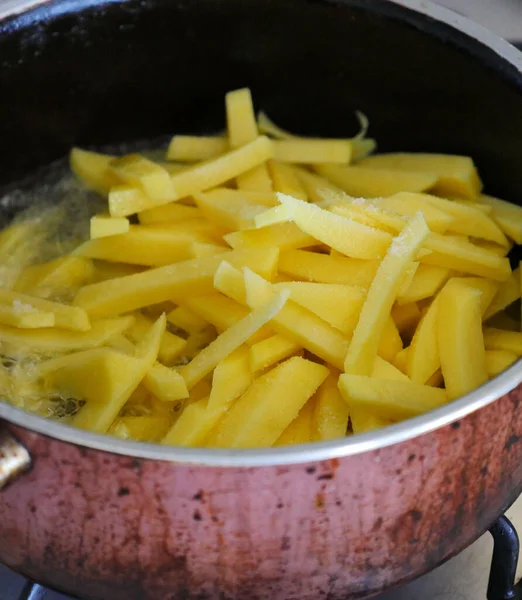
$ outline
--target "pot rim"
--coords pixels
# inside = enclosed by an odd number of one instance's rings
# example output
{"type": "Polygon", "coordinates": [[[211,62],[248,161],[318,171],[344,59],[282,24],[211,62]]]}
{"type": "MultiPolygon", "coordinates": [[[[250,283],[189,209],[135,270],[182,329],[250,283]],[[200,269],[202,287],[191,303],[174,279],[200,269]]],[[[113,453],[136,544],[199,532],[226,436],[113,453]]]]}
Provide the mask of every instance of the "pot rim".
{"type": "MultiPolygon", "coordinates": [[[[46,419],[0,401],[0,418],[33,432],[62,441],[93,449],[126,456],[214,467],[254,467],[296,464],[340,458],[378,450],[431,432],[459,420],[493,402],[516,388],[522,383],[522,360],[521,359],[496,378],[461,398],[433,411],[379,430],[335,440],[280,448],[232,450],[174,447],[157,444],[126,441],[107,435],[93,433],[46,419]]],[[[460,14],[426,0],[387,0],[392,3],[448,25],[485,45],[522,73],[522,53],[504,39],[460,14]]],[[[0,9],[0,21],[46,4],[52,4],[52,0],[4,0],[0,9]]],[[[348,4],[350,0],[334,0],[340,4],[348,4]]],[[[327,3],[333,0],[320,0],[327,3]]]]}

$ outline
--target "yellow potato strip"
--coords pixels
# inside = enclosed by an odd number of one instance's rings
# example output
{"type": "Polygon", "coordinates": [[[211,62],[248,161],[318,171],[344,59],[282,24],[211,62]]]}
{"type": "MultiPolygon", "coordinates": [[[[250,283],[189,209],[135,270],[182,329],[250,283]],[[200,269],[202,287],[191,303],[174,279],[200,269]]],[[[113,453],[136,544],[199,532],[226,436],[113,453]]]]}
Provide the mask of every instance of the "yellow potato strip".
{"type": "Polygon", "coordinates": [[[480,301],[480,291],[457,280],[452,280],[441,292],[437,300],[437,336],[441,366],[448,398],[454,399],[467,393],[478,387],[487,380],[487,373],[480,301]]]}
{"type": "Polygon", "coordinates": [[[97,283],[86,286],[79,291],[74,301],[75,305],[84,308],[93,318],[129,312],[142,307],[167,301],[180,295],[212,293],[213,289],[213,278],[216,270],[224,259],[241,267],[247,265],[266,277],[271,278],[277,265],[278,249],[264,250],[242,250],[225,253],[221,255],[194,259],[175,264],[148,270],[144,272],[97,283]]]}
{"type": "Polygon", "coordinates": [[[229,147],[228,140],[224,137],[177,135],[172,138],[167,151],[167,159],[171,161],[192,162],[197,162],[214,158],[228,151],[229,147]]]}
{"type": "MultiPolygon", "coordinates": [[[[348,340],[339,331],[311,312],[289,299],[281,311],[272,319],[271,326],[275,331],[287,337],[322,359],[341,370],[348,347],[348,340]]],[[[257,306],[265,299],[272,297],[274,293],[272,286],[250,270],[245,269],[245,280],[247,304],[252,307],[257,306]]]]}
{"type": "Polygon", "coordinates": [[[265,304],[254,310],[240,321],[224,332],[204,349],[187,365],[180,368],[180,372],[190,389],[204,377],[222,360],[247,340],[257,331],[281,311],[288,297],[287,293],[281,292],[265,304]]]}
{"type": "Polygon", "coordinates": [[[370,198],[389,196],[402,191],[421,192],[430,188],[437,182],[436,174],[397,171],[354,166],[321,165],[316,164],[315,170],[351,196],[370,198]]]}
{"type": "Polygon", "coordinates": [[[432,187],[433,192],[447,197],[453,195],[465,198],[475,198],[480,192],[482,185],[474,164],[471,158],[464,156],[440,154],[406,153],[390,153],[370,157],[363,160],[360,164],[366,167],[425,173],[433,173],[437,175],[437,183],[432,187]]]}
{"type": "Polygon", "coordinates": [[[109,215],[94,215],[90,221],[90,238],[93,239],[122,234],[128,232],[130,228],[129,220],[123,217],[116,218],[109,215]]]}
{"type": "Polygon", "coordinates": [[[395,239],[379,267],[369,290],[345,360],[344,367],[346,372],[360,374],[370,374],[378,351],[378,345],[401,283],[405,270],[413,260],[415,254],[429,233],[424,217],[419,212],[395,239]]]}
{"type": "Polygon", "coordinates": [[[208,440],[207,445],[213,447],[265,447],[273,445],[283,432],[297,416],[301,409],[329,374],[328,368],[294,356],[255,380],[252,384],[227,413],[208,440]],[[290,380],[293,386],[287,385],[290,380]]]}
{"type": "Polygon", "coordinates": [[[517,354],[508,350],[496,349],[498,350],[486,350],[486,364],[489,378],[493,378],[505,370],[518,360],[517,354]]]}
{"type": "Polygon", "coordinates": [[[410,418],[440,407],[448,402],[448,396],[444,390],[407,381],[376,379],[372,377],[349,374],[342,374],[339,379],[339,387],[344,399],[350,408],[360,407],[370,411],[375,411],[375,415],[382,419],[394,421],[410,418]]]}
{"type": "MultiPolygon", "coordinates": [[[[279,193],[278,198],[284,208],[288,209],[291,218],[301,230],[334,249],[349,257],[361,259],[375,259],[383,257],[391,243],[392,236],[387,233],[339,216],[313,205],[279,193]]],[[[255,225],[259,223],[258,218],[255,225]]]]}
{"type": "Polygon", "coordinates": [[[518,357],[522,356],[522,333],[515,331],[504,331],[490,327],[484,328],[484,342],[488,350],[506,350],[515,353],[518,357]]]}
{"type": "Polygon", "coordinates": [[[44,313],[50,313],[54,314],[55,320],[54,326],[60,329],[67,329],[75,331],[87,331],[92,327],[86,311],[80,308],[67,305],[8,290],[4,288],[0,288],[0,303],[12,306],[15,311],[18,308],[30,307],[35,310],[44,313]]]}

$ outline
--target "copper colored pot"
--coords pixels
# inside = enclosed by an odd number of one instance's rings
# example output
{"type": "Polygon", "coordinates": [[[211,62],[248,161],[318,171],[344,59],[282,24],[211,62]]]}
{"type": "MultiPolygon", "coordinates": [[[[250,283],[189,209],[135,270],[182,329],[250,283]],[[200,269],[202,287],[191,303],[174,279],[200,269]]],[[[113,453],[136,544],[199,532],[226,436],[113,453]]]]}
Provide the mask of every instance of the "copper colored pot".
{"type": "MultiPolygon", "coordinates": [[[[115,600],[170,599],[302,600],[363,598],[424,573],[474,541],[522,491],[522,368],[520,362],[490,383],[444,408],[381,431],[332,442],[290,448],[236,452],[182,449],[119,441],[49,422],[1,403],[0,480],[7,485],[0,494],[0,560],[24,575],[80,597],[115,600]]],[[[286,127],[307,134],[348,135],[354,132],[353,110],[361,108],[369,115],[380,148],[468,153],[474,156],[490,192],[520,203],[519,169],[522,162],[522,57],[510,45],[449,11],[415,0],[388,2],[376,0],[163,0],[127,1],[93,0],[49,2],[13,0],[0,7],[0,180],[6,183],[64,155],[72,144],[94,145],[176,131],[207,131],[219,128],[223,92],[247,84],[267,112],[286,127]]]]}

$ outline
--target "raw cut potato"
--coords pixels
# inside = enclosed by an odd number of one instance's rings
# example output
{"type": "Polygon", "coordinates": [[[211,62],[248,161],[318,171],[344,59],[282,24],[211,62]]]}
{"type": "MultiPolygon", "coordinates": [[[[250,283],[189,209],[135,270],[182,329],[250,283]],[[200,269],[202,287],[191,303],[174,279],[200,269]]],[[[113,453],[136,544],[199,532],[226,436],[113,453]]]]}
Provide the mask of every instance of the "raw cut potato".
{"type": "Polygon", "coordinates": [[[339,379],[339,387],[344,398],[348,405],[376,411],[382,418],[392,421],[413,417],[442,406],[448,402],[448,397],[445,390],[423,385],[408,381],[385,379],[377,379],[373,377],[349,374],[342,374],[339,379]]]}
{"type": "Polygon", "coordinates": [[[508,279],[500,285],[498,291],[494,297],[485,314],[483,319],[487,320],[494,315],[502,311],[521,297],[521,280],[520,269],[518,268],[513,271],[508,279]]]}
{"type": "Polygon", "coordinates": [[[315,407],[314,397],[312,397],[299,412],[296,418],[288,426],[274,443],[274,447],[292,445],[303,444],[311,442],[313,437],[313,422],[315,407]]]}
{"type": "Polygon", "coordinates": [[[60,299],[73,293],[85,284],[90,283],[94,276],[95,270],[92,261],[88,258],[71,254],[47,262],[25,267],[18,275],[12,287],[14,291],[21,292],[29,291],[33,295],[43,298],[53,298],[60,299]]]}
{"type": "Polygon", "coordinates": [[[65,329],[75,331],[88,331],[91,327],[91,323],[85,309],[51,301],[1,288],[0,289],[0,303],[12,306],[14,312],[18,312],[33,309],[44,313],[48,312],[53,314],[55,318],[55,327],[59,329],[65,329]]]}
{"type": "Polygon", "coordinates": [[[379,170],[371,168],[365,168],[358,166],[316,165],[315,169],[321,175],[329,179],[337,186],[350,195],[357,197],[363,197],[372,198],[392,195],[401,191],[420,192],[430,189],[437,181],[436,174],[386,170],[379,170]]]}
{"type": "MultiPolygon", "coordinates": [[[[439,233],[446,233],[455,220],[453,216],[426,201],[427,195],[414,193],[400,192],[386,198],[380,198],[373,200],[373,205],[406,217],[412,217],[421,210],[431,231],[439,233]]],[[[374,218],[378,217],[377,213],[374,218]]]]}
{"type": "MultiPolygon", "coordinates": [[[[166,330],[162,332],[158,355],[160,362],[169,365],[179,356],[183,353],[186,345],[186,341],[180,337],[166,330]]],[[[129,337],[136,343],[141,342],[153,325],[153,321],[140,313],[134,313],[134,321],[129,330],[129,337]]]]}
{"type": "MultiPolygon", "coordinates": [[[[311,312],[289,299],[279,314],[274,317],[272,324],[274,330],[298,342],[306,349],[339,369],[342,368],[343,359],[348,347],[348,340],[337,330],[311,312]]],[[[275,292],[270,284],[252,271],[245,268],[246,300],[248,305],[252,308],[258,306],[262,299],[270,298],[275,292]]]]}
{"type": "Polygon", "coordinates": [[[121,158],[117,158],[111,161],[108,168],[122,181],[126,184],[140,188],[147,197],[153,202],[165,203],[174,199],[175,189],[172,183],[170,175],[167,170],[158,164],[138,154],[132,154],[121,158]]]}
{"type": "Polygon", "coordinates": [[[94,202],[78,231],[90,231],[90,240],[78,237],[76,250],[64,255],[59,244],[69,234],[69,223],[58,224],[64,235],[49,243],[43,220],[33,209],[0,233],[0,351],[7,363],[0,371],[0,388],[8,401],[53,419],[116,437],[176,446],[235,448],[296,445],[373,431],[442,406],[505,370],[522,356],[519,300],[522,287],[519,268],[512,269],[513,245],[522,242],[522,208],[481,193],[481,183],[471,157],[406,153],[367,156],[377,148],[374,140],[366,138],[368,119],[358,112],[361,131],[352,138],[336,139],[299,137],[279,128],[263,112],[256,118],[249,88],[229,92],[225,99],[227,132],[213,136],[173,136],[165,158],[157,151],[117,157],[73,148],[70,159],[72,170],[87,187],[107,199],[107,213],[94,202]]]}
{"type": "Polygon", "coordinates": [[[352,146],[350,141],[344,140],[302,139],[277,140],[272,142],[272,153],[275,160],[285,163],[310,164],[349,164],[352,154],[352,146]]]}
{"type": "Polygon", "coordinates": [[[378,349],[378,344],[390,313],[406,268],[410,265],[417,251],[429,233],[426,223],[421,213],[418,213],[394,240],[378,269],[369,290],[344,363],[344,368],[346,372],[370,376],[378,349]]]}
{"type": "Polygon", "coordinates": [[[241,448],[270,446],[274,444],[284,431],[292,422],[309,399],[329,374],[329,370],[323,366],[298,357],[293,357],[258,378],[254,382],[237,401],[220,422],[206,444],[211,447],[224,447],[241,448]],[[293,382],[291,387],[287,384],[293,382]]]}
{"type": "Polygon", "coordinates": [[[273,287],[277,290],[284,289],[290,291],[290,298],[298,304],[309,310],[346,335],[352,335],[364,301],[365,290],[353,286],[305,282],[276,283],[273,287]]]}
{"type": "Polygon", "coordinates": [[[293,355],[299,353],[302,349],[301,345],[293,340],[282,335],[277,334],[258,342],[250,347],[250,368],[253,373],[264,370],[293,355]]]}
{"type": "Polygon", "coordinates": [[[190,334],[201,332],[208,325],[207,321],[188,309],[182,306],[179,306],[167,314],[167,321],[174,326],[190,334]]]}
{"type": "Polygon", "coordinates": [[[223,236],[223,238],[233,249],[248,248],[271,248],[276,247],[282,250],[304,248],[318,245],[317,240],[301,230],[298,226],[290,222],[285,222],[267,226],[259,229],[250,229],[241,231],[237,231],[223,236]]]}
{"type": "Polygon", "coordinates": [[[189,393],[184,379],[175,369],[169,368],[159,363],[150,367],[142,382],[146,388],[160,400],[164,402],[170,402],[188,397],[189,393]]]}
{"type": "Polygon", "coordinates": [[[195,259],[146,271],[132,275],[85,286],[80,290],[75,299],[75,304],[83,308],[94,318],[127,312],[150,305],[166,301],[181,294],[205,294],[213,291],[212,280],[215,272],[222,260],[226,260],[233,264],[247,265],[260,274],[270,278],[277,267],[278,249],[271,250],[242,250],[225,253],[221,255],[195,259]]]}
{"type": "Polygon", "coordinates": [[[331,372],[330,374],[317,391],[315,398],[315,411],[313,417],[313,431],[314,439],[318,441],[325,441],[343,437],[347,431],[349,419],[349,413],[348,406],[343,400],[337,385],[338,376],[339,372],[331,372]]]}
{"type": "Polygon", "coordinates": [[[205,137],[178,135],[172,138],[167,151],[167,159],[171,161],[194,162],[211,159],[225,153],[229,148],[228,140],[224,137],[213,137],[209,136],[205,137]]]}
{"type": "Polygon", "coordinates": [[[471,391],[487,381],[487,373],[484,340],[482,329],[482,314],[480,299],[482,294],[479,290],[460,281],[452,280],[442,291],[437,301],[437,307],[436,326],[440,360],[446,389],[449,398],[454,399],[471,391]]]}
{"type": "Polygon", "coordinates": [[[518,357],[517,354],[508,350],[503,350],[499,349],[497,350],[486,350],[486,363],[489,377],[492,378],[504,371],[517,361],[518,357]]]}
{"type": "Polygon", "coordinates": [[[377,260],[366,261],[354,259],[342,256],[334,256],[302,250],[281,252],[278,264],[278,269],[295,280],[310,281],[321,283],[340,284],[351,285],[364,288],[368,288],[373,280],[379,264],[377,260]]]}
{"type": "Polygon", "coordinates": [[[120,365],[111,370],[113,376],[111,380],[114,384],[108,387],[111,391],[102,403],[99,398],[93,401],[87,400],[86,404],[73,419],[72,424],[78,427],[102,433],[107,432],[109,428],[131,395],[143,379],[156,360],[160,344],[162,334],[165,328],[165,316],[163,315],[153,325],[142,340],[136,347],[135,355],[133,357],[123,356],[129,361],[126,365],[123,361],[120,365]]]}
{"type": "Polygon", "coordinates": [[[161,226],[172,223],[177,223],[189,220],[202,218],[202,213],[197,207],[184,205],[179,203],[172,203],[140,212],[139,217],[140,224],[147,225],[153,225],[158,224],[161,226]]]}
{"type": "Polygon", "coordinates": [[[93,239],[122,234],[128,232],[130,228],[130,224],[128,219],[124,217],[112,217],[109,214],[105,215],[96,215],[90,219],[90,237],[93,239]]]}
{"type": "Polygon", "coordinates": [[[31,329],[55,327],[55,315],[51,312],[45,312],[39,311],[28,305],[20,305],[16,306],[0,303],[0,324],[7,325],[24,329],[31,329]]]}
{"type": "Polygon", "coordinates": [[[434,173],[438,177],[436,183],[431,189],[442,196],[457,196],[474,199],[480,193],[482,186],[477,170],[470,157],[440,154],[404,153],[392,153],[365,158],[360,164],[365,167],[377,168],[426,173],[434,173]]]}
{"type": "Polygon", "coordinates": [[[515,353],[518,357],[522,356],[522,332],[506,331],[488,327],[484,329],[484,340],[487,350],[505,350],[515,353]]]}
{"type": "MultiPolygon", "coordinates": [[[[354,161],[362,158],[373,152],[376,148],[376,141],[365,137],[369,126],[369,122],[366,116],[359,111],[355,112],[361,128],[360,132],[354,137],[343,141],[350,143],[352,148],[352,157],[354,161]]],[[[263,111],[258,114],[258,125],[260,132],[268,135],[275,139],[286,140],[307,139],[292,134],[284,130],[271,121],[263,111]]]]}
{"type": "MultiPolygon", "coordinates": [[[[249,88],[244,88],[227,93],[225,99],[227,120],[228,140],[231,148],[239,148],[255,140],[258,135],[258,131],[251,94],[249,88]]],[[[260,164],[237,175],[236,180],[238,189],[268,192],[272,191],[272,181],[266,164],[260,164]]]]}
{"type": "Polygon", "coordinates": [[[265,324],[274,318],[283,309],[289,293],[281,292],[265,303],[260,305],[238,322],[231,326],[203,350],[187,365],[180,367],[180,372],[190,389],[215,368],[217,364],[247,340],[265,324]]]}
{"type": "Polygon", "coordinates": [[[269,170],[273,183],[274,191],[285,194],[298,199],[307,201],[308,197],[306,192],[302,185],[296,172],[292,166],[272,160],[268,162],[269,170]]]}
{"type": "Polygon", "coordinates": [[[476,201],[480,202],[492,207],[491,215],[493,219],[508,237],[518,244],[522,244],[522,209],[521,207],[487,195],[480,195],[476,201]]]}
{"type": "MultiPolygon", "coordinates": [[[[149,227],[139,225],[131,226],[128,232],[90,240],[78,248],[76,252],[86,257],[94,259],[147,266],[162,266],[194,258],[193,244],[204,239],[188,233],[173,231],[168,228],[149,227]]],[[[223,251],[228,250],[224,246],[223,251]]]]}
{"type": "Polygon", "coordinates": [[[100,346],[108,342],[111,338],[128,330],[132,325],[134,321],[133,317],[128,316],[109,319],[100,319],[94,322],[88,331],[67,331],[54,328],[30,329],[22,329],[5,325],[0,325],[0,341],[11,346],[10,351],[18,355],[18,347],[23,352],[48,353],[60,353],[100,346]]]}
{"type": "MultiPolygon", "coordinates": [[[[300,229],[319,241],[349,257],[363,259],[373,259],[382,258],[391,243],[392,237],[386,233],[331,213],[309,203],[303,202],[282,194],[277,195],[283,207],[288,210],[289,219],[293,221],[300,229]]],[[[261,219],[255,219],[258,227],[261,219]]]]}
{"type": "Polygon", "coordinates": [[[70,155],[70,165],[73,172],[87,187],[103,194],[107,194],[113,187],[121,183],[120,179],[114,173],[110,168],[110,164],[115,157],[88,151],[77,148],[73,148],[70,155]]]}

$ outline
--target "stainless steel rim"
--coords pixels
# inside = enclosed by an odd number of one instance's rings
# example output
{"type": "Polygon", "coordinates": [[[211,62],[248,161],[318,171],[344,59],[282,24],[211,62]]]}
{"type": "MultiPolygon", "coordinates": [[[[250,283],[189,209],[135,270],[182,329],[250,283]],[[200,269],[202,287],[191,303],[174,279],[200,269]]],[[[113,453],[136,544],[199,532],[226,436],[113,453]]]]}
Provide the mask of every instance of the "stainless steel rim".
{"type": "MultiPolygon", "coordinates": [[[[491,403],[516,388],[522,381],[522,360],[518,362],[495,379],[469,394],[439,409],[413,419],[377,431],[328,442],[321,442],[293,447],[252,450],[227,450],[183,448],[124,441],[110,436],[95,434],[51,421],[0,402],[0,418],[38,433],[67,442],[107,452],[136,457],[197,465],[231,467],[252,467],[303,463],[350,456],[383,448],[425,434],[449,424],[491,403]]],[[[455,28],[487,46],[499,56],[522,72],[522,54],[502,38],[464,17],[448,9],[423,0],[389,0],[395,4],[425,15],[455,28]]],[[[5,0],[0,7],[0,19],[21,13],[37,6],[47,4],[48,0],[5,0]]]]}

